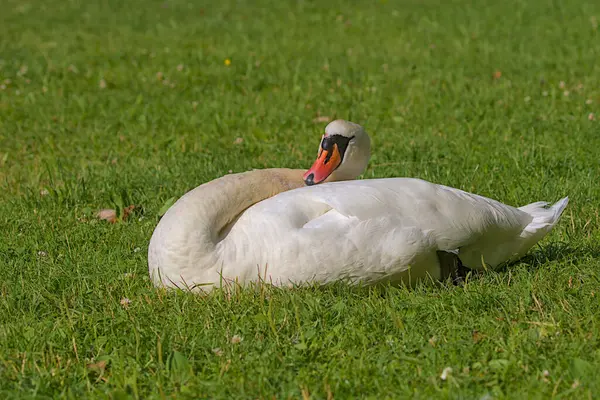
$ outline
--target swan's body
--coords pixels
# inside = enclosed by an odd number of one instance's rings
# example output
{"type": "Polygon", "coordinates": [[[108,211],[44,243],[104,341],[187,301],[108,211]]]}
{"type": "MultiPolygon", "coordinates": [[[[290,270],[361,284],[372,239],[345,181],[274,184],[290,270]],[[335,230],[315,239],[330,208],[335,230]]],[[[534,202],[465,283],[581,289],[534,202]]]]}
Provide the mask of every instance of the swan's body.
{"type": "MultiPolygon", "coordinates": [[[[566,197],[547,210],[541,201],[518,209],[484,197],[417,179],[399,178],[333,182],[304,187],[298,170],[272,169],[225,176],[188,192],[165,214],[154,232],[149,248],[149,268],[155,284],[190,288],[218,286],[224,282],[234,280],[240,283],[262,280],[278,285],[311,282],[325,283],[344,279],[369,284],[383,282],[412,282],[419,279],[444,279],[439,251],[454,252],[468,268],[496,267],[501,264],[521,257],[553,228],[567,203],[566,197]]],[[[317,171],[316,176],[321,181],[332,174],[317,171]]],[[[343,154],[336,168],[343,164],[343,154]]],[[[319,159],[326,157],[320,152],[319,159]]]]}

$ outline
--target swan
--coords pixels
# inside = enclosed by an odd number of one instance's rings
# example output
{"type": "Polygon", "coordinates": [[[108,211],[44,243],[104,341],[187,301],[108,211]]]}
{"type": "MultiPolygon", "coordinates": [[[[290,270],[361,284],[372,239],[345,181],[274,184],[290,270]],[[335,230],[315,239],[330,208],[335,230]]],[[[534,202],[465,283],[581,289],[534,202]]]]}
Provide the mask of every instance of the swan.
{"type": "Polygon", "coordinates": [[[517,208],[475,194],[413,178],[397,178],[354,180],[365,171],[370,155],[370,139],[363,127],[350,121],[336,120],[327,125],[321,140],[316,160],[309,170],[285,169],[265,169],[227,175],[204,184],[183,195],[164,215],[153,232],[148,248],[148,265],[151,278],[156,286],[206,291],[235,282],[241,284],[262,281],[276,285],[311,283],[324,284],[340,280],[368,285],[377,283],[412,284],[419,280],[441,280],[463,276],[467,269],[493,269],[506,262],[518,259],[552,230],[568,203],[567,196],[548,208],[548,203],[538,202],[517,208]]]}

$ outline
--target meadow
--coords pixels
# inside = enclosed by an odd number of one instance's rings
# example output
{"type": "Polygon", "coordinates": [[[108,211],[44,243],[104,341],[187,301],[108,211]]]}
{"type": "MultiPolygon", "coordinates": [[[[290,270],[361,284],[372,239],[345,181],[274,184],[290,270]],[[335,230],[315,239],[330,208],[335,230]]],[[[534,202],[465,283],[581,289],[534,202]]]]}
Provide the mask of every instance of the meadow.
{"type": "Polygon", "coordinates": [[[46,398],[270,398],[336,399],[353,398],[591,398],[600,395],[599,209],[600,199],[600,3],[580,0],[450,1],[273,1],[69,1],[4,0],[0,18],[0,397],[7,399],[46,398]],[[326,123],[337,117],[363,124],[373,139],[371,162],[362,179],[403,176],[417,177],[484,195],[517,206],[541,200],[553,202],[568,194],[570,203],[554,231],[521,260],[496,272],[471,277],[463,287],[439,286],[352,288],[339,284],[324,288],[277,289],[266,286],[202,296],[153,288],[148,278],[146,253],[150,236],[162,213],[184,192],[227,173],[273,167],[309,168],[326,123]],[[100,209],[116,209],[117,221],[113,224],[96,217],[100,209]]]}

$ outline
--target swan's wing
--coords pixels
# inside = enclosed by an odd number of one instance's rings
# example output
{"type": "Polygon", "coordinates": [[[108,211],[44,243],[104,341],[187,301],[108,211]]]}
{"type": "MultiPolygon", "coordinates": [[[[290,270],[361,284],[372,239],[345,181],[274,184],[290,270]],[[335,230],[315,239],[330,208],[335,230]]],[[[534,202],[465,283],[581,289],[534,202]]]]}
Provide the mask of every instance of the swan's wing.
{"type": "Polygon", "coordinates": [[[444,186],[430,183],[419,179],[401,178],[393,178],[332,183],[297,189],[277,196],[294,198],[305,207],[311,208],[310,204],[326,205],[323,212],[316,214],[304,222],[303,226],[312,227],[330,223],[341,223],[351,219],[365,220],[392,217],[404,227],[413,226],[423,230],[432,230],[441,251],[454,249],[473,243],[485,235],[500,241],[520,233],[531,220],[531,216],[515,208],[487,198],[444,186]]]}
{"type": "MultiPolygon", "coordinates": [[[[469,263],[480,265],[482,256],[487,260],[502,261],[511,255],[500,248],[502,244],[514,242],[532,219],[530,215],[518,209],[484,197],[417,179],[405,178],[391,178],[328,183],[296,189],[279,194],[256,204],[240,217],[238,231],[249,237],[264,237],[265,243],[278,243],[292,232],[307,231],[307,237],[314,238],[319,236],[319,229],[339,241],[352,238],[351,243],[372,242],[363,238],[374,236],[372,232],[399,229],[412,229],[431,238],[435,250],[452,251],[458,249],[468,249],[469,263]],[[384,227],[381,222],[386,219],[390,221],[384,227]]],[[[388,243],[399,243],[395,239],[388,243]]]]}
{"type": "Polygon", "coordinates": [[[352,225],[359,220],[357,217],[350,215],[346,215],[340,212],[334,208],[332,208],[320,215],[310,219],[301,227],[307,229],[328,229],[332,227],[336,227],[338,229],[343,229],[352,225]]]}
{"type": "Polygon", "coordinates": [[[489,253],[502,260],[505,252],[495,255],[498,245],[515,239],[531,220],[531,216],[520,210],[486,198],[443,186],[416,179],[404,178],[387,179],[328,183],[284,192],[256,204],[243,213],[232,231],[232,243],[254,243],[247,247],[232,246],[226,253],[241,259],[252,254],[258,265],[272,264],[272,276],[276,278],[275,264],[279,266],[282,277],[291,275],[299,277],[318,276],[325,281],[343,276],[361,276],[367,280],[382,276],[404,274],[409,266],[415,266],[414,272],[435,274],[437,265],[436,250],[451,251],[468,247],[472,259],[479,263],[482,255],[487,259],[489,253]]]}

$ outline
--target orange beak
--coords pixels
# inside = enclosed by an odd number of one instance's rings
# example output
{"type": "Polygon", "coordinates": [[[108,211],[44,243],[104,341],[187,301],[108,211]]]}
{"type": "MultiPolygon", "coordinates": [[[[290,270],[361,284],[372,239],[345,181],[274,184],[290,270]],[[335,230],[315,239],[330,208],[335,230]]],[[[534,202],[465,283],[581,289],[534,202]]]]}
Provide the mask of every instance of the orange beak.
{"type": "Polygon", "coordinates": [[[303,177],[305,184],[309,186],[321,183],[341,164],[342,158],[338,148],[337,144],[334,144],[330,151],[322,149],[319,152],[317,159],[303,177]]]}

